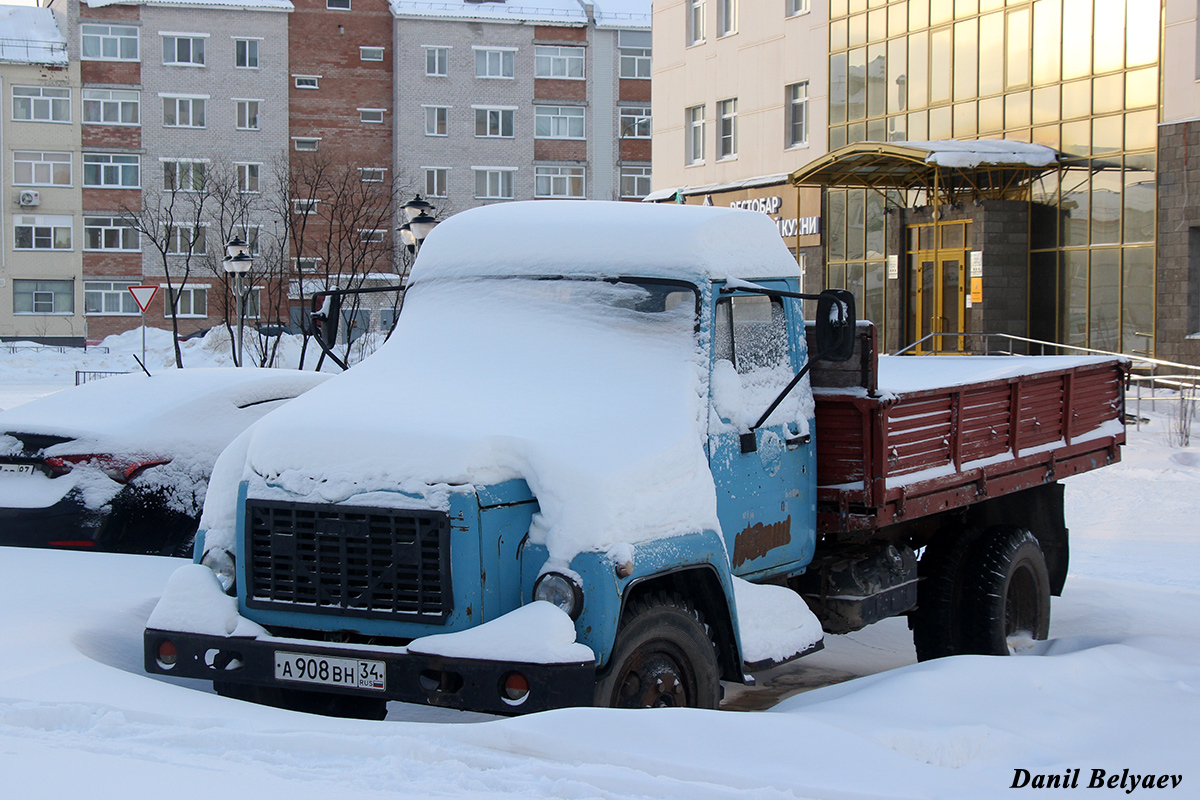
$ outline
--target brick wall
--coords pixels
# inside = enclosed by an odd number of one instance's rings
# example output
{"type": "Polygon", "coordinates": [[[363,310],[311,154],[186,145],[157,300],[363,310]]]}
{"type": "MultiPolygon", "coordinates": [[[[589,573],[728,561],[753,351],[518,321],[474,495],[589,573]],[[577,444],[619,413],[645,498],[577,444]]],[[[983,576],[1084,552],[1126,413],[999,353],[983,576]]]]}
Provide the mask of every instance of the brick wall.
{"type": "Polygon", "coordinates": [[[587,161],[587,142],[582,140],[571,140],[537,139],[534,143],[534,159],[540,161],[544,160],[553,161],[587,161]]]}
{"type": "Polygon", "coordinates": [[[639,79],[619,79],[619,100],[624,101],[641,102],[649,104],[651,100],[651,81],[639,79]]]}

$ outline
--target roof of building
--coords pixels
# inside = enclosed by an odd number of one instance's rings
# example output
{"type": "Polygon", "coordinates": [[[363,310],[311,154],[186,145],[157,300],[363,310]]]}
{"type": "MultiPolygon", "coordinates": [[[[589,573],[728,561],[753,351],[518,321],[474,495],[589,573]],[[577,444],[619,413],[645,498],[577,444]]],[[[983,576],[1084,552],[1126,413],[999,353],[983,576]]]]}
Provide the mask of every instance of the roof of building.
{"type": "Polygon", "coordinates": [[[64,65],[68,64],[67,42],[58,27],[51,9],[0,5],[0,62],[13,63],[64,65]]]}
{"type": "Polygon", "coordinates": [[[690,196],[765,187],[777,185],[786,185],[789,181],[789,173],[778,173],[721,183],[707,184],[695,186],[687,185],[676,187],[660,189],[652,192],[643,198],[643,202],[660,202],[674,199],[678,196],[690,196]]]}
{"type": "Polygon", "coordinates": [[[275,10],[290,11],[295,8],[290,0],[82,0],[89,8],[96,8],[114,5],[145,5],[162,6],[230,8],[253,10],[275,10]]]}
{"type": "Polygon", "coordinates": [[[591,6],[597,27],[614,28],[649,28],[651,21],[651,0],[597,0],[590,2],[583,0],[391,0],[391,9],[395,16],[507,22],[533,22],[553,24],[586,24],[588,20],[587,6],[591,6]]]}

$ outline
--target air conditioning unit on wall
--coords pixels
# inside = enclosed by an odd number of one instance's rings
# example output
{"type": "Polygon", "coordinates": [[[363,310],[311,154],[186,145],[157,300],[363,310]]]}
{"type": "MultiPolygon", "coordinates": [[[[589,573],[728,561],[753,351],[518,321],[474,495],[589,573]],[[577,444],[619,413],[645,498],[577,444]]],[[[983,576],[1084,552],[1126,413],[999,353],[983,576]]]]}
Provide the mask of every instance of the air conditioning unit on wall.
{"type": "Polygon", "coordinates": [[[20,206],[40,206],[40,194],[38,191],[28,190],[24,190],[19,193],[18,202],[20,206]]]}

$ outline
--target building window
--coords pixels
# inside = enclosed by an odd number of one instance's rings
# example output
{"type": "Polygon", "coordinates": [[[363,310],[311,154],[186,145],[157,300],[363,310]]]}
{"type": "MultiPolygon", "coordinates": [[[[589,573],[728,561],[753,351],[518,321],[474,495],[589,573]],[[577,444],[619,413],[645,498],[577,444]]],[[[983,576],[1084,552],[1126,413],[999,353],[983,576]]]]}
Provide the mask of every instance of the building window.
{"type": "Polygon", "coordinates": [[[448,168],[432,167],[425,169],[426,183],[426,195],[430,197],[446,197],[448,192],[448,168]]]}
{"type": "Polygon", "coordinates": [[[514,128],[515,108],[497,108],[475,107],[476,122],[475,137],[493,137],[510,138],[514,137],[514,128]]]}
{"type": "Polygon", "coordinates": [[[202,225],[197,226],[173,225],[168,228],[168,243],[167,252],[172,255],[204,255],[206,251],[206,227],[202,225]]]}
{"type": "Polygon", "coordinates": [[[475,193],[476,199],[514,199],[514,176],[515,170],[500,168],[474,168],[476,188],[475,193]]]}
{"type": "Polygon", "coordinates": [[[238,100],[236,103],[236,127],[240,130],[259,130],[259,120],[260,100],[238,100]]]}
{"type": "Polygon", "coordinates": [[[651,33],[647,31],[633,31],[623,30],[618,32],[618,44],[620,56],[620,78],[627,79],[649,79],[651,75],[651,33]]]}
{"type": "Polygon", "coordinates": [[[83,153],[83,183],[84,187],[101,188],[135,189],[140,187],[140,156],[102,153],[83,153]]]}
{"type": "Polygon", "coordinates": [[[72,280],[33,280],[13,279],[13,310],[15,314],[61,314],[66,315],[74,313],[74,286],[72,280]]]}
{"type": "Polygon", "coordinates": [[[580,139],[585,138],[585,108],[576,106],[535,106],[535,138],[580,139]]]}
{"type": "Polygon", "coordinates": [[[371,61],[382,62],[384,59],[384,48],[380,47],[360,46],[360,61],[371,61]]]}
{"type": "Polygon", "coordinates": [[[298,215],[309,215],[317,213],[318,206],[320,199],[307,198],[305,199],[292,199],[293,208],[293,212],[298,215]]]}
{"type": "Polygon", "coordinates": [[[200,35],[168,34],[163,34],[163,65],[192,66],[205,66],[205,36],[200,35]]]}
{"type": "MultiPolygon", "coordinates": [[[[174,289],[174,307],[178,317],[202,318],[207,317],[207,287],[183,287],[174,289]]],[[[169,316],[164,308],[164,319],[169,316]]]]}
{"type": "Polygon", "coordinates": [[[448,75],[448,57],[449,47],[443,47],[425,46],[426,64],[426,75],[433,76],[444,77],[448,75]]]}
{"type": "Polygon", "coordinates": [[[310,75],[293,75],[295,88],[302,89],[318,89],[320,76],[310,75]]]}
{"type": "Polygon", "coordinates": [[[293,139],[294,145],[294,149],[299,152],[316,152],[319,148],[319,138],[298,138],[293,139]]]}
{"type": "Polygon", "coordinates": [[[785,0],[786,6],[786,16],[790,17],[810,12],[810,0],[785,0]]]}
{"type": "Polygon", "coordinates": [[[496,78],[509,79],[514,78],[515,49],[495,49],[477,48],[475,50],[476,78],[496,78]]]}
{"type": "Polygon", "coordinates": [[[200,128],[206,127],[205,116],[206,98],[199,97],[163,96],[163,127],[177,127],[200,128]]]}
{"type": "Polygon", "coordinates": [[[123,90],[82,89],[83,107],[83,122],[93,124],[120,125],[138,125],[140,121],[140,91],[123,90]]]}
{"type": "Polygon", "coordinates": [[[585,169],[581,167],[571,167],[539,166],[535,169],[535,197],[582,199],[585,195],[585,169]]]}
{"type": "Polygon", "coordinates": [[[351,0],[326,0],[326,6],[328,10],[351,10],[351,0]]]}
{"type": "Polygon", "coordinates": [[[446,136],[448,124],[448,107],[435,106],[425,106],[425,113],[426,122],[425,131],[426,136],[446,136]]]}
{"type": "Polygon", "coordinates": [[[718,104],[719,121],[718,140],[718,160],[737,157],[737,100],[734,98],[721,101],[718,104]]]}
{"type": "Polygon", "coordinates": [[[90,251],[137,251],[141,248],[139,234],[130,221],[119,218],[84,216],[84,237],[83,249],[90,251]]]}
{"type": "Polygon", "coordinates": [[[686,109],[686,121],[688,132],[686,159],[686,164],[698,164],[703,163],[705,150],[705,131],[706,125],[704,104],[686,109]]]}
{"type": "Polygon", "coordinates": [[[12,86],[12,116],[15,121],[55,122],[66,123],[72,122],[70,108],[71,94],[69,89],[42,87],[12,86]]]}
{"type": "Polygon", "coordinates": [[[359,168],[361,182],[366,183],[384,182],[386,173],[386,168],[359,168]]]}
{"type": "Polygon", "coordinates": [[[17,215],[14,219],[14,248],[20,250],[72,250],[72,217],[68,215],[17,215]]]}
{"type": "Polygon", "coordinates": [[[786,139],[788,148],[808,144],[808,82],[800,82],[786,86],[787,100],[787,124],[786,139]]]}
{"type": "Polygon", "coordinates": [[[256,69],[259,67],[259,40],[255,39],[235,39],[235,68],[256,69]]]}
{"type": "Polygon", "coordinates": [[[737,32],[737,22],[738,4],[737,0],[717,0],[718,32],[718,37],[725,36],[737,32]]]}
{"type": "Polygon", "coordinates": [[[163,160],[164,189],[168,191],[197,191],[202,190],[205,180],[206,165],[204,161],[179,159],[181,160],[163,160]]]}
{"type": "Polygon", "coordinates": [[[128,290],[129,286],[140,285],[136,282],[101,282],[85,281],[84,286],[85,315],[137,316],[141,313],[132,295],[128,290]]]}
{"type": "Polygon", "coordinates": [[[359,229],[360,243],[384,243],[386,231],[381,229],[359,229]]]}
{"type": "Polygon", "coordinates": [[[14,151],[13,185],[34,186],[70,186],[72,182],[72,153],[65,152],[14,151]]]}
{"type": "Polygon", "coordinates": [[[242,193],[258,193],[260,190],[260,174],[261,164],[255,163],[239,163],[235,165],[236,169],[238,187],[238,191],[242,193]]]}
{"type": "Polygon", "coordinates": [[[686,0],[687,6],[687,42],[688,46],[705,42],[705,22],[706,0],[686,0]]]}
{"type": "Polygon", "coordinates": [[[104,60],[139,61],[139,28],[130,26],[83,24],[80,26],[81,44],[81,56],[83,60],[104,60]]]}
{"type": "Polygon", "coordinates": [[[245,226],[247,227],[235,228],[235,234],[247,243],[248,251],[250,255],[259,255],[260,226],[245,226]]]}
{"type": "Polygon", "coordinates": [[[620,138],[651,138],[651,109],[647,107],[620,107],[620,138]]]}
{"type": "Polygon", "coordinates": [[[536,46],[535,51],[535,78],[546,78],[584,79],[584,48],[573,46],[536,46]]]}
{"type": "Polygon", "coordinates": [[[364,123],[383,124],[384,120],[386,109],[372,108],[360,108],[360,121],[364,123]]]}
{"type": "Polygon", "coordinates": [[[639,199],[649,194],[651,185],[651,167],[621,166],[620,187],[621,197],[639,199]]]}

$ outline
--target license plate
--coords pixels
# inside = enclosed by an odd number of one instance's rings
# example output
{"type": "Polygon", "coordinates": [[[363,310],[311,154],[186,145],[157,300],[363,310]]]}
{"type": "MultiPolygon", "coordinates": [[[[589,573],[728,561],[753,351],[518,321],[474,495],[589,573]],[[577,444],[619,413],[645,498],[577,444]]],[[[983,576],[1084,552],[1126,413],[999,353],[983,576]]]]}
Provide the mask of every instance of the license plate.
{"type": "Polygon", "coordinates": [[[0,474],[32,474],[34,471],[34,466],[29,464],[0,464],[0,474]]]}
{"type": "Polygon", "coordinates": [[[377,691],[386,692],[386,674],[385,663],[380,661],[340,658],[276,651],[274,674],[276,680],[377,691]]]}

